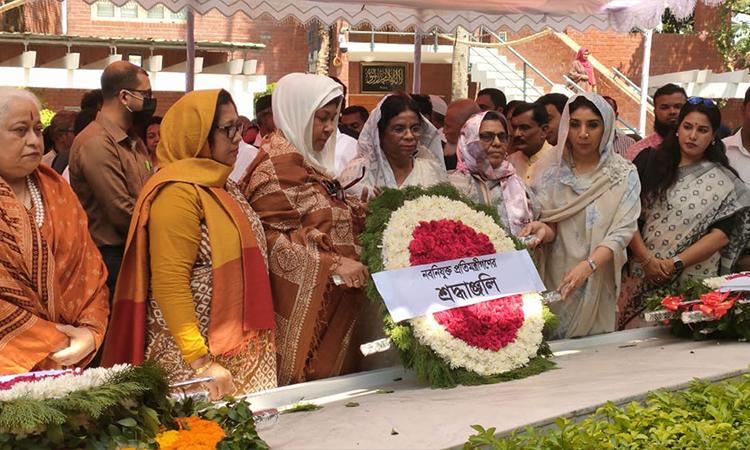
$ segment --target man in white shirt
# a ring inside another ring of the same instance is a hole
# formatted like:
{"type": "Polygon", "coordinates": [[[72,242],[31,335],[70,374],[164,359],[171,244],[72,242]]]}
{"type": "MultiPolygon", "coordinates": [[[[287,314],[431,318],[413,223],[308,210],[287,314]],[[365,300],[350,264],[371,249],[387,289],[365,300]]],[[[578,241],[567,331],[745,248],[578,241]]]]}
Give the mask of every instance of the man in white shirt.
{"type": "Polygon", "coordinates": [[[738,132],[733,135],[723,139],[726,149],[727,156],[731,165],[739,174],[741,179],[750,187],[750,87],[745,94],[742,110],[742,127],[738,132]]]}
{"type": "MultiPolygon", "coordinates": [[[[742,126],[740,130],[733,135],[723,139],[723,142],[726,148],[726,153],[731,166],[737,171],[744,183],[750,187],[750,88],[748,88],[745,94],[742,109],[742,126]]],[[[741,256],[734,269],[737,272],[750,270],[750,248],[746,248],[744,254],[741,256]]]]}

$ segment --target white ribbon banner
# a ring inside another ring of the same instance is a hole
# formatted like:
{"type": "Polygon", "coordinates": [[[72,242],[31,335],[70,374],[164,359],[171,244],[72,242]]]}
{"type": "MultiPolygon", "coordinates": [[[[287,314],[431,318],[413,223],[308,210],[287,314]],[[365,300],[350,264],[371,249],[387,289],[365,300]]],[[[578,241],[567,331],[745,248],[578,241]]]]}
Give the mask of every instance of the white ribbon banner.
{"type": "Polygon", "coordinates": [[[750,291],[750,274],[745,274],[729,280],[725,280],[722,284],[720,290],[721,292],[734,291],[750,291]]]}
{"type": "Polygon", "coordinates": [[[427,314],[443,311],[512,295],[545,291],[545,287],[527,251],[513,251],[477,257],[464,258],[432,264],[414,266],[401,269],[379,272],[372,275],[377,288],[385,303],[395,323],[427,314]]]}

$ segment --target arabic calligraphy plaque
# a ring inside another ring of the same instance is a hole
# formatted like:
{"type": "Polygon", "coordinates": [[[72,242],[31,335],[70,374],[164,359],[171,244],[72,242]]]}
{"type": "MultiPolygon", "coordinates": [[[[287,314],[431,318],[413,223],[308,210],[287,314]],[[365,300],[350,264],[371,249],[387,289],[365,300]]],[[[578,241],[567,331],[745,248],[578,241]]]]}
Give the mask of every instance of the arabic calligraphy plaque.
{"type": "Polygon", "coordinates": [[[361,92],[365,93],[370,92],[374,92],[379,93],[384,92],[403,91],[407,90],[407,64],[362,64],[361,71],[361,92]]]}

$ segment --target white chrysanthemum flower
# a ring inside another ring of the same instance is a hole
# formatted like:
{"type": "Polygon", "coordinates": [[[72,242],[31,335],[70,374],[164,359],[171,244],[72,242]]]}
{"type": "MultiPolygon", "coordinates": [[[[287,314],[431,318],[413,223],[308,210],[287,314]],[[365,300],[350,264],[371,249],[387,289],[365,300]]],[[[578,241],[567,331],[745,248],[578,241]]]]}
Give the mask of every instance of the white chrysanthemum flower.
{"type": "Polygon", "coordinates": [[[121,364],[108,368],[100,368],[88,369],[82,372],[78,371],[71,371],[56,377],[49,377],[34,381],[26,381],[15,384],[9,389],[0,391],[0,401],[5,402],[21,398],[41,400],[48,399],[61,398],[73,392],[91,389],[103,385],[113,376],[130,368],[129,364],[121,364]]]}

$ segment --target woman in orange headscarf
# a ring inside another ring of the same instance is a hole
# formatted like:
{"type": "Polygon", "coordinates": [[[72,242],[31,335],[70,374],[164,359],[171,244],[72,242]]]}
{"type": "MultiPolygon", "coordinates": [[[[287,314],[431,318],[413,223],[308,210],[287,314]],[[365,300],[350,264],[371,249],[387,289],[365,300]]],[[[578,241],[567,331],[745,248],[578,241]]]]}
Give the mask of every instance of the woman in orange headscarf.
{"type": "Polygon", "coordinates": [[[273,308],[266,261],[266,241],[261,223],[233,182],[228,179],[236,159],[243,128],[230,93],[223,90],[190,92],[172,106],[162,121],[157,156],[161,169],[144,187],[135,209],[114,300],[114,314],[102,361],[106,365],[124,362],[138,363],[145,359],[157,360],[167,369],[173,382],[197,377],[214,377],[215,381],[206,384],[213,399],[229,394],[242,394],[276,387],[276,371],[273,308]]]}
{"type": "Polygon", "coordinates": [[[71,188],[53,169],[40,163],[43,149],[39,102],[33,94],[23,89],[0,87],[0,243],[0,374],[22,373],[33,370],[58,369],[67,366],[86,367],[104,338],[109,311],[106,281],[107,273],[101,257],[88,232],[86,215],[71,188]]]}

